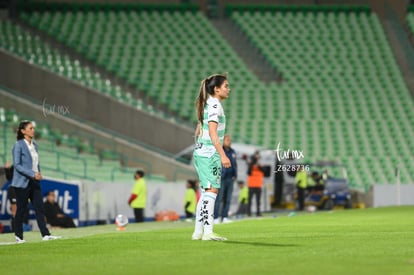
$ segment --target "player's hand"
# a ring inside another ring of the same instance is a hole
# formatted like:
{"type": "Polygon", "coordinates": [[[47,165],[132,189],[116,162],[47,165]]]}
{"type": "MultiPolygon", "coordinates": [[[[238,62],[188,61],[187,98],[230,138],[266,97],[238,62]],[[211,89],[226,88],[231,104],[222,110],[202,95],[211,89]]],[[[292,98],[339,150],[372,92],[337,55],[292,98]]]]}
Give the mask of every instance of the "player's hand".
{"type": "Polygon", "coordinates": [[[227,156],[223,156],[221,159],[222,165],[224,168],[228,168],[231,167],[231,163],[228,157],[227,156]]]}

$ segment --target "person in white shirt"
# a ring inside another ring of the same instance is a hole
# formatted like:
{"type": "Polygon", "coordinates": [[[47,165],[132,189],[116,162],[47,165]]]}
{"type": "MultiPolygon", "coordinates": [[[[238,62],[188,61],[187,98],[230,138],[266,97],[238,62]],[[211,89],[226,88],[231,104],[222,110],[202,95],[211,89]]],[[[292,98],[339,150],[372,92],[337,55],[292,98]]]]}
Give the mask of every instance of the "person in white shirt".
{"type": "Polygon", "coordinates": [[[225,130],[225,115],[221,103],[221,101],[229,97],[230,90],[227,75],[217,74],[204,79],[201,84],[198,97],[196,101],[196,110],[198,118],[198,122],[195,135],[197,140],[193,154],[195,167],[198,173],[202,195],[197,205],[196,214],[195,229],[191,240],[210,240],[221,241],[226,239],[213,232],[214,216],[214,207],[221,181],[221,170],[222,166],[226,168],[230,167],[231,163],[224,151],[222,146],[225,130]]]}

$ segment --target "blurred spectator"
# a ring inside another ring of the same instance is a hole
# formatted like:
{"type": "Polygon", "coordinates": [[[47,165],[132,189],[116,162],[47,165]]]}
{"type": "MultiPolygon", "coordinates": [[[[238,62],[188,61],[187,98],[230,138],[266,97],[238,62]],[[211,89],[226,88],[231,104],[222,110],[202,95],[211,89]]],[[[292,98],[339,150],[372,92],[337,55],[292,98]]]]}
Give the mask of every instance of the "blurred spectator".
{"type": "Polygon", "coordinates": [[[187,180],[186,185],[186,191],[184,201],[184,208],[187,220],[191,220],[194,216],[194,215],[196,208],[197,199],[196,196],[196,192],[194,191],[195,185],[195,181],[191,180],[187,180]]]}
{"type": "MultiPolygon", "coordinates": [[[[16,213],[17,208],[16,199],[16,195],[14,187],[10,184],[7,190],[7,194],[9,202],[10,202],[11,220],[11,231],[14,232],[14,220],[16,213]]],[[[12,181],[13,177],[13,172],[14,168],[12,164],[11,166],[9,161],[7,161],[5,165],[5,172],[6,180],[8,181],[12,181]]],[[[27,209],[25,214],[23,218],[23,231],[31,231],[31,227],[29,223],[29,205],[27,205],[27,209]]]]}
{"type": "Polygon", "coordinates": [[[299,170],[297,173],[295,177],[295,181],[297,189],[297,190],[298,210],[303,211],[304,209],[305,193],[307,186],[307,182],[308,182],[307,178],[307,174],[304,170],[302,165],[301,164],[299,170]]]}
{"type": "Polygon", "coordinates": [[[251,206],[253,197],[255,195],[257,216],[262,216],[260,209],[261,194],[263,183],[264,175],[264,171],[263,167],[259,164],[260,155],[257,151],[251,158],[249,164],[247,173],[248,175],[248,186],[249,190],[248,197],[248,215],[251,216],[251,206]]]}
{"type": "Polygon", "coordinates": [[[273,206],[275,207],[280,206],[282,205],[283,189],[284,181],[284,177],[282,169],[279,169],[279,165],[283,165],[281,161],[280,162],[276,156],[275,170],[274,175],[274,202],[273,206]]]}
{"type": "Polygon", "coordinates": [[[242,181],[238,181],[238,184],[240,191],[238,200],[239,204],[238,211],[237,209],[236,215],[238,218],[242,217],[248,213],[248,189],[244,182],[242,181]]]}
{"type": "Polygon", "coordinates": [[[6,181],[11,181],[13,177],[13,169],[14,169],[13,165],[11,165],[9,161],[6,161],[4,168],[5,176],[6,177],[6,181]]]}
{"type": "Polygon", "coordinates": [[[137,223],[144,222],[144,211],[146,204],[146,183],[144,177],[144,171],[138,169],[135,173],[134,177],[135,179],[135,183],[130,196],[128,203],[133,209],[134,210],[135,220],[137,223]]]}
{"type": "Polygon", "coordinates": [[[231,149],[231,139],[230,135],[225,135],[223,142],[223,148],[224,152],[230,161],[232,165],[228,168],[222,167],[221,180],[221,185],[219,191],[218,196],[215,202],[215,211],[214,209],[215,217],[215,223],[219,223],[221,217],[223,223],[227,223],[231,221],[228,218],[228,214],[231,202],[233,190],[234,181],[237,177],[237,168],[236,153],[232,147],[231,149]],[[219,208],[221,204],[221,209],[219,208]]]}
{"type": "Polygon", "coordinates": [[[313,193],[315,189],[316,185],[316,179],[319,174],[317,173],[319,172],[314,171],[314,173],[313,171],[311,175],[308,179],[307,184],[306,190],[307,188],[308,193],[313,193]]]}
{"type": "MultiPolygon", "coordinates": [[[[14,232],[14,219],[16,212],[17,207],[16,204],[16,197],[14,189],[10,184],[7,190],[8,198],[8,199],[10,203],[11,219],[11,231],[14,232]]],[[[6,179],[7,182],[12,180],[13,176],[13,166],[12,164],[11,166],[9,161],[6,161],[4,168],[6,179]]],[[[26,218],[25,221],[27,218],[26,216],[26,218]]]]}
{"type": "Polygon", "coordinates": [[[65,228],[72,228],[76,227],[73,220],[70,216],[65,215],[63,211],[60,207],[56,201],[55,194],[56,193],[52,190],[51,190],[47,192],[46,200],[44,203],[44,207],[46,219],[48,223],[52,226],[55,226],[65,228]]]}
{"type": "Polygon", "coordinates": [[[308,183],[313,181],[313,185],[311,190],[309,191],[314,194],[319,194],[323,192],[324,190],[324,181],[321,175],[316,171],[314,171],[311,176],[308,183]]]}
{"type": "Polygon", "coordinates": [[[201,190],[200,188],[199,181],[198,179],[194,181],[194,190],[196,194],[196,198],[197,204],[200,199],[201,195],[201,190]]]}

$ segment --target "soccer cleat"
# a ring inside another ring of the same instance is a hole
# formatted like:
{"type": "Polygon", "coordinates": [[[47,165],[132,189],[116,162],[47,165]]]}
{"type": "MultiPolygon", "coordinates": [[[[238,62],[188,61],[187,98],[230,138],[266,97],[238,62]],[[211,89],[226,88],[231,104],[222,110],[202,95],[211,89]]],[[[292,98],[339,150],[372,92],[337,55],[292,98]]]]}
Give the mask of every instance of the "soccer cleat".
{"type": "Polygon", "coordinates": [[[221,222],[219,218],[215,218],[217,219],[214,219],[214,224],[220,224],[221,222]]]}
{"type": "Polygon", "coordinates": [[[203,234],[202,240],[205,241],[209,240],[214,241],[225,241],[228,239],[226,238],[214,233],[210,233],[212,234],[204,235],[203,234]]]}
{"type": "Polygon", "coordinates": [[[15,235],[16,242],[17,244],[21,244],[26,242],[26,241],[16,236],[15,235]]]}
{"type": "Polygon", "coordinates": [[[223,219],[222,223],[226,224],[227,223],[232,223],[233,221],[227,218],[223,218],[223,219]]]}
{"type": "Polygon", "coordinates": [[[60,236],[46,235],[44,236],[43,236],[42,240],[45,241],[60,239],[62,237],[60,236]]]}
{"type": "Polygon", "coordinates": [[[202,239],[202,235],[200,234],[195,234],[195,232],[192,236],[192,240],[201,240],[202,239]]]}

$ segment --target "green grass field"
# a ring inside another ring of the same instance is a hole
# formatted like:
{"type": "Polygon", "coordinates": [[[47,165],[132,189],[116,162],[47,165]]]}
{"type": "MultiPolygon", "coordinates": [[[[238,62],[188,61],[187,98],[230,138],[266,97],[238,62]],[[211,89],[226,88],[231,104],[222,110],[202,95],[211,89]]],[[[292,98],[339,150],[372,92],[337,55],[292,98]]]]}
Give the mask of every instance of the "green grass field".
{"type": "Polygon", "coordinates": [[[395,207],[372,209],[340,210],[330,212],[304,213],[291,217],[284,213],[259,219],[242,220],[229,224],[215,225],[215,231],[230,240],[224,242],[190,241],[194,224],[182,222],[171,222],[136,224],[128,224],[126,231],[116,231],[114,225],[97,226],[53,231],[54,235],[61,235],[63,239],[46,242],[41,241],[39,232],[30,232],[25,234],[26,244],[4,245],[13,241],[13,234],[0,234],[0,252],[1,274],[414,274],[414,206],[412,207],[395,207]]]}

